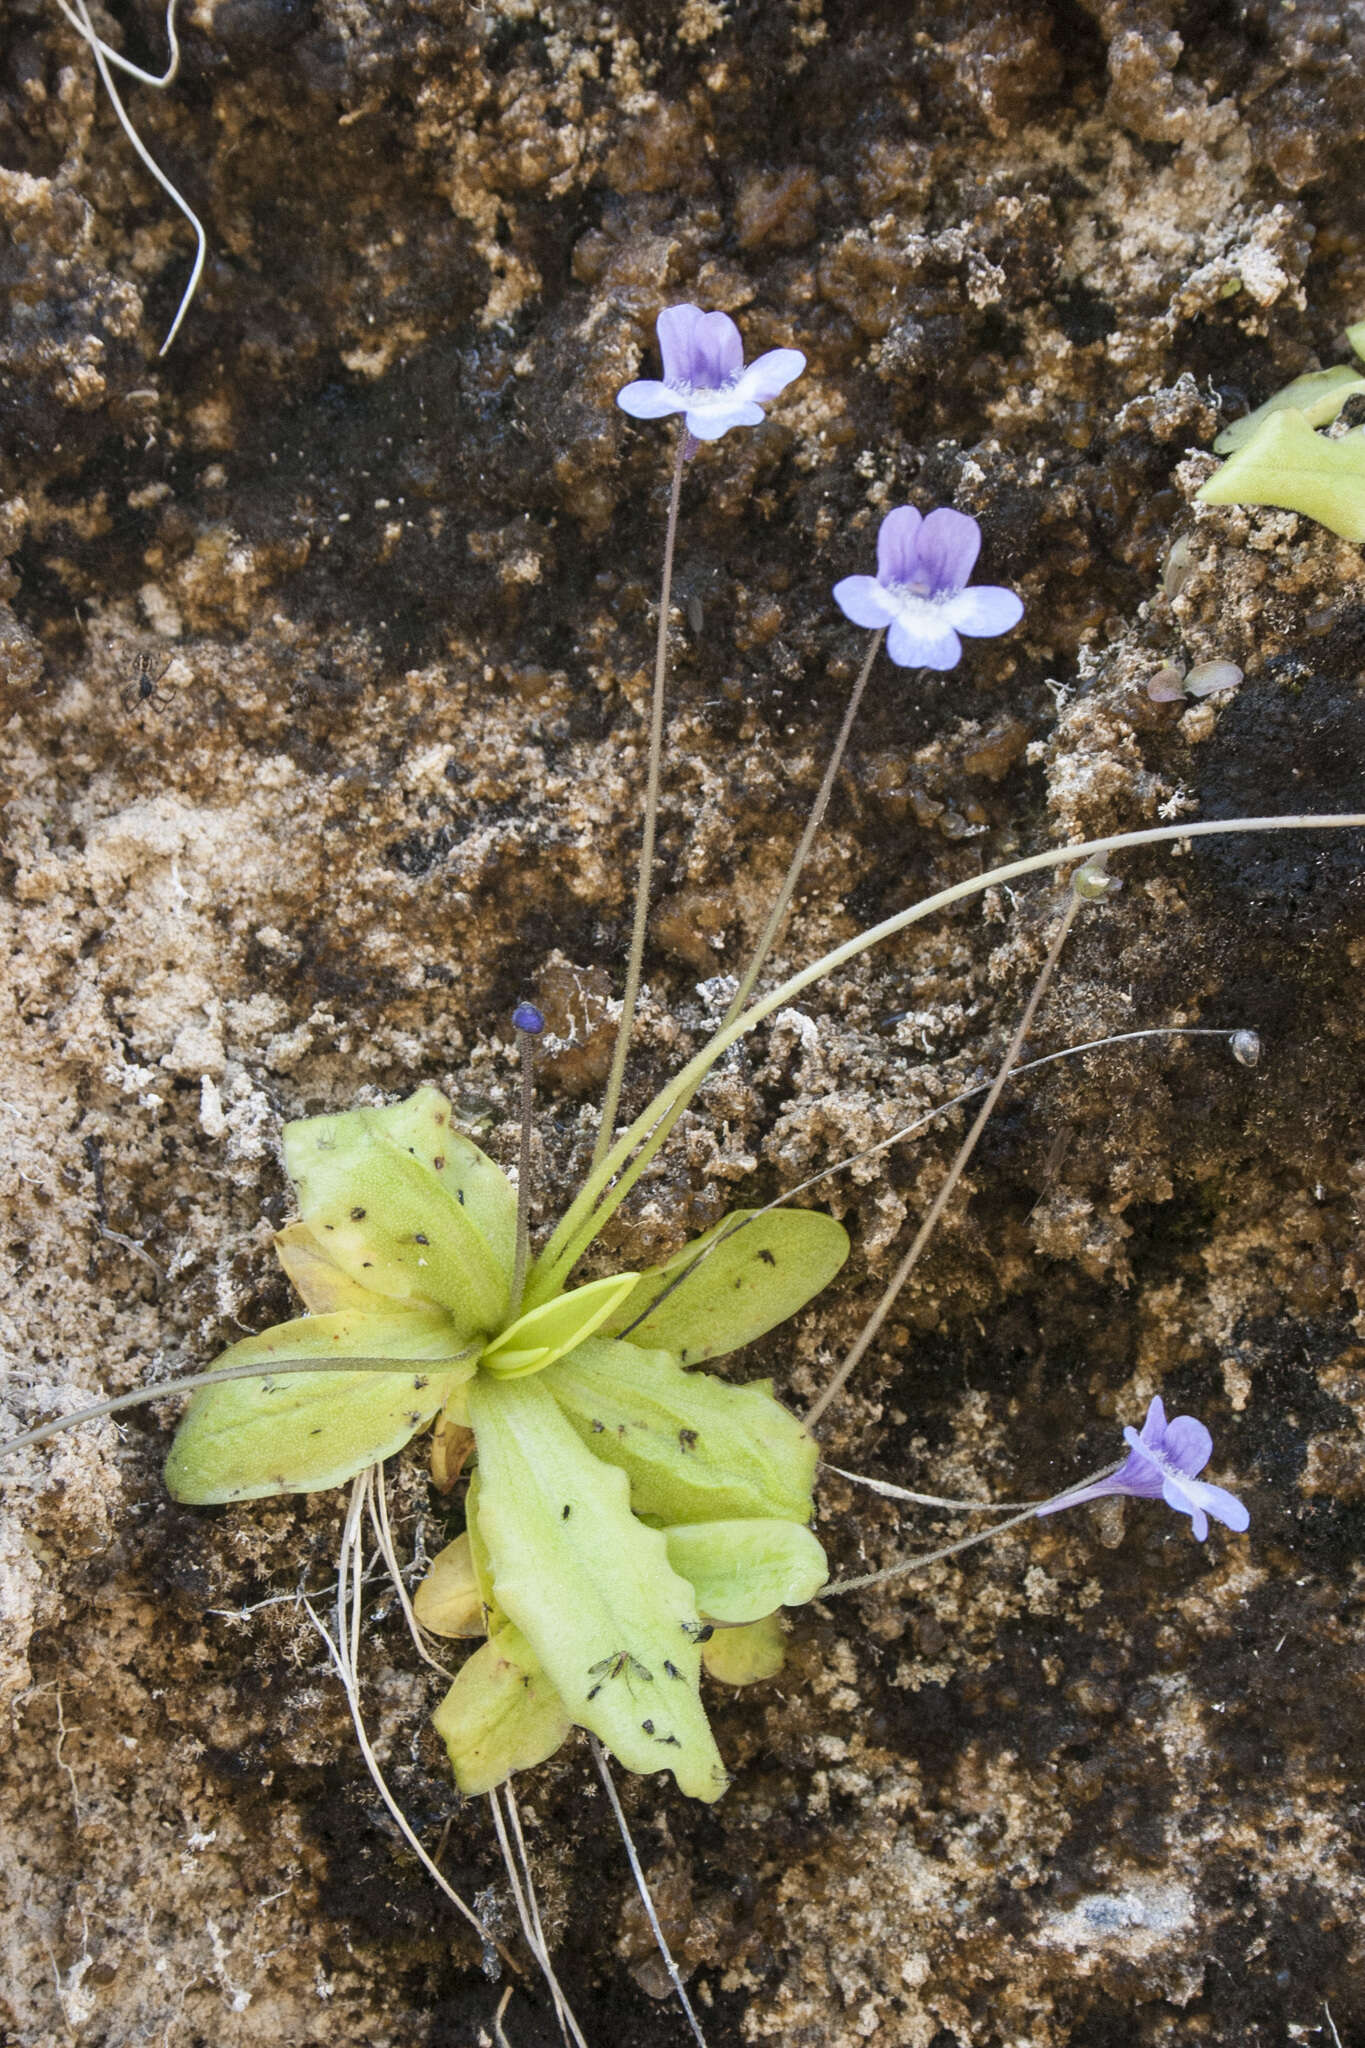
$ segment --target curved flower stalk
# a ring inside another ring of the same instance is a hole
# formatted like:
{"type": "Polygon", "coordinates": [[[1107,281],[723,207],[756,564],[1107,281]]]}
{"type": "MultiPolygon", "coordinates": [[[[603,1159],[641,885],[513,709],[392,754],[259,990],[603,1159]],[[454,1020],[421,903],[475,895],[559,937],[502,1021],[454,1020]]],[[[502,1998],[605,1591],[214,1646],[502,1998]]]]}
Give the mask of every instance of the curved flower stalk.
{"type": "Polygon", "coordinates": [[[732,1216],[659,1268],[597,1280],[512,1316],[517,1226],[515,1192],[498,1167],[452,1127],[449,1101],[429,1086],[386,1108],[304,1119],[284,1127],[285,1162],[298,1194],[301,1219],[277,1234],[277,1250],[309,1313],[231,1347],[218,1366],[261,1366],[262,1376],[203,1388],[189,1405],[167,1460],[167,1485],[177,1500],[201,1504],[331,1487],[396,1451],[438,1417],[438,1440],[467,1429],[476,1461],[465,1535],[441,1554],[418,1597],[418,1613],[436,1632],[488,1634],[458,1675],[436,1718],[462,1789],[481,1792],[554,1752],[574,1724],[590,1729],[629,1770],[671,1770],[684,1792],[713,1801],[728,1782],[699,1695],[704,1659],[734,1682],[771,1673],[781,1661],[776,1611],[809,1600],[827,1578],[824,1554],[809,1528],[817,1447],[765,1384],[733,1385],[694,1368],[751,1340],[795,1312],[839,1271],[849,1248],[842,1226],[817,1211],[773,1212],[736,1233],[732,1216]],[[270,1376],[271,1363],[316,1358],[320,1371],[270,1376]],[[374,1360],[373,1372],[326,1372],[327,1358],[374,1360]]]}
{"type": "Polygon", "coordinates": [[[887,629],[887,652],[895,664],[947,670],[957,666],[963,652],[959,635],[993,637],[1012,629],[1023,616],[1023,601],[1008,588],[986,585],[967,587],[982,543],[978,521],[951,508],[937,508],[924,517],[914,507],[900,506],[880,523],[877,576],[849,576],[834,586],[835,601],[854,624],[873,629],[887,629]]]}
{"type": "Polygon", "coordinates": [[[697,441],[715,441],[735,426],[763,424],[765,409],[806,367],[806,357],[790,347],[767,352],[745,368],[741,336],[733,320],[722,311],[706,312],[691,303],[663,309],[655,324],[663,366],[663,381],[646,379],[629,383],[618,393],[617,404],[630,416],[649,420],[682,412],[687,432],[697,441]]]}

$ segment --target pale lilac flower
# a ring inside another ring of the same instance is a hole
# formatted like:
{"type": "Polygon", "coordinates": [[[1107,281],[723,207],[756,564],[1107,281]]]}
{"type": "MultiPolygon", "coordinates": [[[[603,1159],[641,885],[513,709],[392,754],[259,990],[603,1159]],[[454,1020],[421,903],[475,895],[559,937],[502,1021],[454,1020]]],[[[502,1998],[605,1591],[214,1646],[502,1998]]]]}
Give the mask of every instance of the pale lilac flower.
{"type": "Polygon", "coordinates": [[[807,360],[800,351],[785,348],[767,352],[745,369],[740,334],[734,322],[724,312],[704,312],[694,305],[684,304],[662,310],[656,324],[663,365],[663,380],[638,380],[619,391],[616,403],[632,417],[651,420],[682,411],[687,431],[698,441],[716,441],[733,426],[762,424],[764,409],[805,368],[807,360]]]}
{"type": "Polygon", "coordinates": [[[889,512],[878,531],[878,575],[847,577],[834,586],[833,597],[851,622],[869,628],[887,628],[887,651],[894,664],[946,671],[956,666],[963,652],[958,634],[986,638],[1009,631],[1023,615],[1023,603],[1013,591],[997,586],[966,587],[981,544],[980,526],[971,516],[943,507],[924,516],[908,505],[889,512]]]}
{"type": "Polygon", "coordinates": [[[1213,1441],[1207,1428],[1194,1417],[1180,1415],[1167,1424],[1162,1399],[1154,1397],[1140,1434],[1129,1425],[1123,1432],[1130,1454],[1121,1468],[1110,1477],[1054,1499],[1035,1510],[1038,1515],[1050,1514],[1085,1501],[1117,1493],[1142,1498],[1163,1498],[1168,1506],[1190,1516],[1197,1541],[1207,1537],[1209,1514],[1239,1533],[1249,1525],[1249,1511],[1233,1494],[1195,1477],[1209,1463],[1213,1441]]]}

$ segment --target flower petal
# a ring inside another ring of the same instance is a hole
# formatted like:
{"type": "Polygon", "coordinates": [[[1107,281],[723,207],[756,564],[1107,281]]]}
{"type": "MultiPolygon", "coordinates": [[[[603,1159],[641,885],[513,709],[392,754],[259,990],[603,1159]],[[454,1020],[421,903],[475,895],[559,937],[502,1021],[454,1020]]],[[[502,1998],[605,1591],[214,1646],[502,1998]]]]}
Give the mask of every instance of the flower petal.
{"type": "Polygon", "coordinates": [[[657,317],[656,329],[662,361],[665,382],[674,388],[689,385],[694,381],[692,373],[696,353],[695,338],[698,325],[705,317],[700,308],[690,303],[663,309],[657,317]]]}
{"type": "Polygon", "coordinates": [[[951,508],[936,508],[924,519],[916,544],[916,580],[927,585],[927,594],[934,597],[961,591],[969,580],[980,549],[981,531],[976,520],[951,508]]]}
{"type": "Polygon", "coordinates": [[[739,376],[743,368],[743,349],[738,327],[728,315],[720,310],[702,314],[693,332],[692,345],[693,367],[690,380],[695,386],[715,389],[730,383],[739,376]]]}
{"type": "Polygon", "coordinates": [[[1191,1477],[1203,1470],[1211,1458],[1213,1446],[1211,1434],[1203,1424],[1192,1416],[1178,1416],[1165,1428],[1163,1449],[1165,1454],[1182,1473],[1191,1477]]]}
{"type": "Polygon", "coordinates": [[[798,350],[784,348],[766,352],[743,371],[736,386],[736,396],[763,404],[770,404],[806,367],[806,357],[798,350]]]}
{"type": "Polygon", "coordinates": [[[916,573],[918,565],[917,536],[923,522],[922,515],[912,506],[897,507],[885,517],[880,526],[877,545],[878,561],[878,580],[884,584],[910,583],[916,573]]]}
{"type": "Polygon", "coordinates": [[[709,442],[717,440],[735,426],[755,426],[763,423],[765,416],[761,406],[756,403],[731,403],[722,408],[710,407],[703,410],[689,410],[686,414],[687,429],[696,440],[709,442]]]}
{"type": "MultiPolygon", "coordinates": [[[[1153,1445],[1159,1449],[1164,1441],[1166,1426],[1164,1403],[1160,1396],[1153,1396],[1141,1430],[1140,1441],[1145,1445],[1153,1445]]],[[[1125,1438],[1129,1433],[1125,1429],[1125,1438]]]]}
{"type": "Polygon", "coordinates": [[[1177,1480],[1168,1478],[1163,1485],[1162,1496],[1167,1505],[1177,1512],[1190,1515],[1192,1525],[1192,1532],[1197,1541],[1205,1541],[1208,1531],[1208,1519],[1203,1509],[1177,1480]]]}
{"type": "Polygon", "coordinates": [[[686,304],[661,311],[656,324],[666,383],[676,389],[716,390],[736,380],[743,366],[742,342],[736,324],[723,312],[704,313],[694,305],[686,304]]]}
{"type": "Polygon", "coordinates": [[[833,597],[847,618],[856,625],[873,629],[884,627],[894,618],[894,610],[878,580],[872,576],[859,575],[844,578],[833,587],[833,597]]]}
{"type": "Polygon", "coordinates": [[[897,618],[890,626],[886,644],[889,657],[895,664],[905,667],[923,667],[941,671],[950,670],[958,664],[962,653],[961,641],[951,627],[917,623],[912,629],[897,618]]]}
{"type": "Polygon", "coordinates": [[[617,404],[625,413],[640,419],[660,418],[684,409],[685,401],[664,383],[656,380],[641,380],[628,383],[617,395],[617,404]]]}
{"type": "Polygon", "coordinates": [[[1022,617],[1024,608],[1021,599],[1007,588],[994,586],[973,586],[942,602],[943,617],[959,632],[974,637],[990,637],[1009,631],[1022,617]]]}
{"type": "Polygon", "coordinates": [[[1202,1542],[1207,1534],[1207,1515],[1211,1515],[1236,1532],[1244,1532],[1249,1525],[1249,1513],[1244,1504],[1235,1496],[1223,1489],[1203,1481],[1174,1477],[1167,1479],[1162,1496],[1170,1506],[1191,1516],[1196,1538],[1202,1542]]]}

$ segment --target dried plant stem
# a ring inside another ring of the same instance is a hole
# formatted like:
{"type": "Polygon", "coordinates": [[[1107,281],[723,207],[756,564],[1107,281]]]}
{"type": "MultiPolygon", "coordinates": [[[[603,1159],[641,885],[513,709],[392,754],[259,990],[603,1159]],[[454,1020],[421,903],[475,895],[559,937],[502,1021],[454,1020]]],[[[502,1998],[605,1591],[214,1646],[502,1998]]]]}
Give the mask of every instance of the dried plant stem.
{"type": "Polygon", "coordinates": [[[303,1602],[336,1670],[347,1698],[358,1745],[370,1776],[394,1822],[419,1861],[485,1945],[498,1954],[511,1969],[518,1969],[514,1958],[449,1883],[421,1843],[390,1790],[368,1736],[360,1703],[359,1672],[360,1630],[363,1599],[364,1560],[360,1532],[374,1468],[368,1468],[354,1480],[339,1552],[334,1635],[327,1629],[306,1597],[303,1602]]]}
{"type": "MultiPolygon", "coordinates": [[[[992,1082],[984,1081],[956,1093],[882,1140],[829,1164],[757,1209],[735,1218],[713,1238],[618,1335],[627,1339],[633,1330],[691,1279],[721,1246],[775,1210],[786,1207],[818,1184],[915,1136],[955,1110],[988,1091],[992,1082]]],[[[1229,1027],[1169,1027],[1153,1027],[1094,1038],[1021,1063],[1012,1070],[1015,1078],[1088,1052],[1138,1041],[1177,1037],[1215,1037],[1229,1042],[1235,1034],[1229,1027]]],[[[929,1501],[925,1504],[948,1506],[990,1505],[986,1503],[929,1501]]]]}
{"type": "Polygon", "coordinates": [[[669,499],[653,682],[646,793],[632,932],[620,1016],[590,1170],[597,1171],[611,1147],[637,1005],[647,927],[657,825],[672,578],[684,467],[690,451],[692,438],[684,429],[679,435],[669,499]]]}
{"type": "Polygon", "coordinates": [[[517,1854],[514,1854],[497,1789],[487,1794],[494,1824],[524,1938],[549,1988],[562,2039],[578,2048],[587,2048],[587,2044],[558,1981],[546,1943],[517,1806],[509,1778],[500,1789],[515,1836],[517,1854]]]}
{"type": "Polygon", "coordinates": [[[927,1246],[954,1193],[1012,1071],[1081,905],[1081,898],[1072,894],[994,1081],[935,1198],[883,1294],[834,1376],[805,1414],[806,1425],[812,1429],[841,1391],[876,1337],[927,1246]]]}
{"type": "Polygon", "coordinates": [[[435,1372],[470,1358],[478,1347],[471,1347],[429,1359],[390,1360],[359,1357],[316,1359],[278,1359],[266,1367],[258,1363],[215,1368],[105,1399],[29,1429],[0,1444],[0,1458],[25,1447],[42,1443],[70,1428],[159,1400],[201,1388],[241,1380],[267,1380],[299,1373],[321,1375],[336,1372],[367,1372],[411,1375],[435,1372]]]}
{"type": "Polygon", "coordinates": [[[778,936],[815,837],[822,823],[870,674],[884,636],[884,628],[873,632],[861,670],[854,685],[825,774],[786,874],[752,956],[722,1022],[728,1024],[741,1014],[778,936]]]}
{"type": "Polygon", "coordinates": [[[681,1976],[666,1940],[607,1761],[605,1749],[597,1737],[590,1733],[589,1742],[595,1763],[610,1802],[643,1906],[661,1958],[699,2048],[706,2048],[705,2036],[687,1995],[681,1976]]]}

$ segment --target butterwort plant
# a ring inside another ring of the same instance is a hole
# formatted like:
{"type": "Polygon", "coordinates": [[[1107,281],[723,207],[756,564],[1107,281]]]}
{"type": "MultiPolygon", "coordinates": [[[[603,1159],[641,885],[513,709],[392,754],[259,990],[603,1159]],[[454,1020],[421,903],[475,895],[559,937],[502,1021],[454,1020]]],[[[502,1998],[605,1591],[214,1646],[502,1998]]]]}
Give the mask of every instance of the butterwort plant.
{"type": "MultiPolygon", "coordinates": [[[[660,1265],[575,1283],[576,1270],[711,1074],[740,1039],[872,948],[990,889],[1122,852],[1217,833],[1365,824],[1361,816],[1176,823],[1049,850],[958,881],[852,937],[763,993],[757,992],[883,638],[896,667],[954,668],[968,639],[1009,632],[1023,614],[1013,591],[970,582],[982,538],[975,521],[951,508],[897,508],[881,524],[875,577],[851,575],[834,587],[837,605],[873,635],[829,768],[772,911],[719,1028],[621,1131],[616,1116],[639,979],[650,888],[669,636],[670,580],[683,470],[696,443],[754,428],[806,364],[799,350],[780,347],[745,368],[739,332],[726,315],[679,305],[658,317],[664,377],[624,386],[620,407],[638,419],[678,418],[658,628],[645,817],[626,990],[596,1146],[586,1175],[541,1246],[528,1240],[530,1055],[523,1044],[522,1161],[516,1183],[455,1126],[448,1098],[428,1085],[397,1102],[287,1122],[281,1141],[299,1212],[275,1244],[306,1313],[234,1345],[201,1379],[167,1459],[167,1486],[180,1501],[207,1504],[330,1488],[370,1471],[430,1427],[439,1484],[469,1465],[465,1531],[435,1559],[415,1606],[433,1632],[477,1641],[435,1716],[461,1787],[491,1791],[552,1753],[576,1725],[633,1772],[671,1772],[684,1793],[710,1802],[727,1780],[701,1691],[702,1670],[740,1682],[770,1674],[781,1660],[780,1611],[916,1569],[915,1558],[857,1580],[832,1581],[810,1523],[818,1453],[812,1427],[862,1355],[951,1192],[951,1175],[870,1323],[804,1421],[780,1405],[767,1383],[735,1383],[710,1368],[796,1313],[835,1278],[849,1250],[841,1225],[815,1209],[739,1210],[660,1265]]],[[[1199,1477],[1212,1453],[1207,1430],[1187,1416],[1167,1424],[1158,1400],[1122,1463],[1025,1512],[1046,1514],[1111,1492],[1164,1498],[1204,1536],[1208,1514],[1245,1528],[1242,1504],[1199,1477]]],[[[1083,891],[1075,894],[990,1094],[951,1172],[958,1173],[1012,1067],[1083,891]]],[[[165,1383],[35,1427],[4,1448],[13,1450],[85,1418],[166,1395],[165,1383]]],[[[515,1014],[517,1037],[532,1041],[543,1021],[529,1004],[515,1014]]]]}
{"type": "Polygon", "coordinates": [[[567,1291],[537,1286],[535,1306],[523,1310],[516,1287],[518,1196],[498,1166],[454,1128],[448,1099],[430,1086],[391,1106],[305,1119],[284,1126],[284,1154],[301,1213],[276,1239],[277,1252],[309,1313],[234,1345],[217,1364],[261,1373],[196,1392],[167,1459],[166,1485],[177,1500],[200,1505],[336,1486],[400,1449],[423,1427],[469,1431],[475,1460],[464,1535],[439,1556],[416,1612],[436,1633],[489,1638],[464,1664],[435,1719],[463,1791],[485,1792],[554,1752],[574,1725],[589,1729],[632,1771],[670,1770],[685,1793],[713,1801],[728,1782],[700,1697],[700,1670],[717,1623],[727,1627],[723,1669],[770,1672],[777,1610],[806,1602],[829,1575],[810,1527],[816,1449],[813,1437],[761,1384],[732,1385],[700,1368],[785,1320],[831,1280],[849,1251],[843,1227],[816,1210],[730,1217],[657,1269],[616,1274],[567,1291]],[[283,1359],[323,1368],[298,1376],[270,1371],[283,1359]],[[327,1372],[337,1357],[368,1369],[327,1372]]]}

